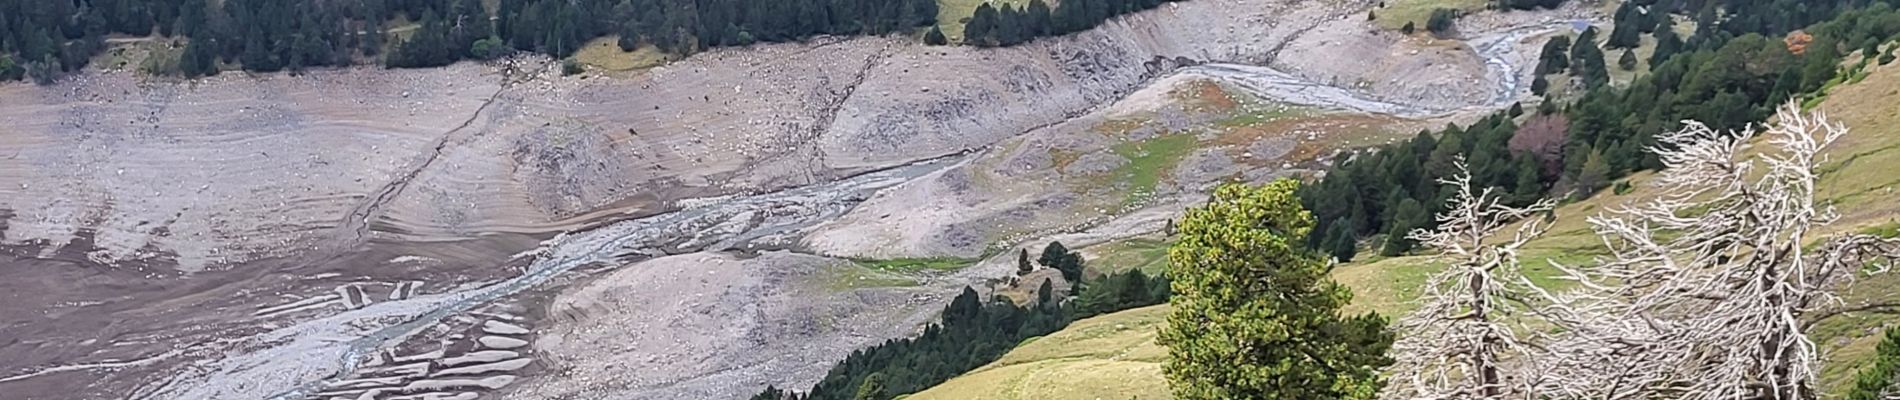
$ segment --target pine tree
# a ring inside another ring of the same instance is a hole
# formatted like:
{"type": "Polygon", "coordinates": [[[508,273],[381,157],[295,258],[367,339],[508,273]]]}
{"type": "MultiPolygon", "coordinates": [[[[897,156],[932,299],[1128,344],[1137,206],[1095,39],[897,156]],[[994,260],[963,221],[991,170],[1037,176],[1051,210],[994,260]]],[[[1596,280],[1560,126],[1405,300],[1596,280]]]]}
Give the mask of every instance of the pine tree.
{"type": "Polygon", "coordinates": [[[1182,222],[1180,239],[1170,250],[1173,307],[1157,341],[1168,347],[1169,357],[1163,369],[1176,399],[1188,400],[1245,398],[1268,399],[1369,399],[1375,394],[1379,385],[1379,368],[1392,363],[1384,354],[1394,338],[1384,330],[1385,320],[1373,314],[1345,317],[1339,310],[1352,298],[1348,290],[1328,279],[1328,263],[1300,246],[1299,239],[1309,234],[1314,224],[1294,194],[1299,183],[1283,179],[1260,188],[1230,184],[1217,188],[1209,204],[1190,210],[1182,222]]]}
{"type": "Polygon", "coordinates": [[[963,43],[981,46],[993,46],[997,45],[995,29],[997,29],[998,19],[998,12],[987,1],[977,7],[965,26],[963,43]]]}
{"type": "Polygon", "coordinates": [[[1047,279],[1043,279],[1037,290],[1037,305],[1040,307],[1050,307],[1055,305],[1053,295],[1053,280],[1047,279]]]}
{"type": "Polygon", "coordinates": [[[1389,257],[1399,256],[1410,250],[1416,245],[1416,241],[1409,237],[1412,230],[1430,227],[1431,216],[1416,199],[1407,198],[1399,204],[1394,214],[1394,221],[1389,232],[1387,233],[1385,245],[1381,250],[1381,255],[1389,257]]]}
{"type": "Polygon", "coordinates": [[[1046,36],[1055,33],[1052,18],[1052,10],[1044,0],[1031,0],[1025,9],[1027,22],[1031,25],[1030,30],[1036,36],[1046,36]]]}
{"type": "Polygon", "coordinates": [[[1884,400],[1893,398],[1900,390],[1896,390],[1896,385],[1900,385],[1900,328],[1891,328],[1886,331],[1884,338],[1877,346],[1873,362],[1859,373],[1852,387],[1846,396],[1846,400],[1884,400]]]}
{"type": "Polygon", "coordinates": [[[1415,33],[1416,29],[1414,22],[1408,21],[1401,27],[1400,31],[1405,35],[1411,35],[1415,33]]]}
{"type": "Polygon", "coordinates": [[[1034,265],[1031,264],[1026,249],[1020,249],[1017,264],[1018,268],[1017,273],[1018,276],[1026,275],[1034,271],[1034,265]]]}
{"type": "Polygon", "coordinates": [[[1427,28],[1433,34],[1440,37],[1445,37],[1451,33],[1455,28],[1454,23],[1459,14],[1456,10],[1440,8],[1432,11],[1428,19],[1427,28]]]}
{"type": "Polygon", "coordinates": [[[1552,38],[1545,43],[1540,54],[1539,64],[1536,68],[1536,73],[1540,75],[1563,72],[1570,67],[1568,55],[1571,43],[1569,37],[1560,35],[1552,38]]]}
{"type": "Polygon", "coordinates": [[[1115,290],[1117,299],[1114,310],[1126,309],[1141,306],[1148,302],[1150,290],[1148,276],[1138,268],[1119,274],[1116,278],[1115,290]]]}
{"type": "Polygon", "coordinates": [[[852,400],[887,400],[889,396],[886,392],[883,372],[873,373],[861,383],[852,400]]]}
{"type": "Polygon", "coordinates": [[[938,26],[933,26],[924,36],[923,40],[925,44],[933,46],[939,46],[949,44],[946,37],[938,26]]]}
{"type": "Polygon", "coordinates": [[[1356,254],[1356,239],[1352,222],[1343,218],[1331,223],[1324,241],[1326,253],[1339,263],[1350,262],[1356,254]]]}
{"type": "Polygon", "coordinates": [[[1660,65],[1682,50],[1684,43],[1674,30],[1671,19],[1664,17],[1656,32],[1657,45],[1648,61],[1649,65],[1653,68],[1660,65]]]}
{"type": "Polygon", "coordinates": [[[1634,48],[1640,44],[1641,29],[1639,19],[1647,18],[1636,9],[1636,2],[1625,2],[1617,9],[1614,19],[1614,26],[1605,46],[1612,48],[1634,48]]]}
{"type": "Polygon", "coordinates": [[[1588,154],[1578,175],[1577,180],[1579,187],[1580,195],[1588,195],[1607,186],[1610,178],[1611,168],[1600,149],[1591,149],[1588,154]]]}
{"type": "Polygon", "coordinates": [[[1051,242],[1045,249],[1038,260],[1043,266],[1057,269],[1066,281],[1072,284],[1080,282],[1084,266],[1080,255],[1070,251],[1059,242],[1051,242]]]}
{"type": "Polygon", "coordinates": [[[1527,154],[1518,157],[1515,170],[1516,174],[1515,181],[1512,188],[1512,204],[1530,204],[1541,198],[1544,190],[1541,177],[1541,168],[1534,156],[1527,154]]]}
{"type": "Polygon", "coordinates": [[[1636,69],[1638,61],[1633,49],[1625,49],[1619,58],[1618,63],[1619,67],[1626,71],[1633,71],[1636,69]]]}

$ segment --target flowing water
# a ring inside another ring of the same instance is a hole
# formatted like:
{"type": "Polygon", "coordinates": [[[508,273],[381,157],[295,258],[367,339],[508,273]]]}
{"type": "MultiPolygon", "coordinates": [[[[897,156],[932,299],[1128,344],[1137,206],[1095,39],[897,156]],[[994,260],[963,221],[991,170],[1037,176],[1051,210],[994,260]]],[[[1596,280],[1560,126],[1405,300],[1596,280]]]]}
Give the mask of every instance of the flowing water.
{"type": "Polygon", "coordinates": [[[1523,83],[1527,66],[1517,62],[1528,58],[1519,52],[1519,43],[1528,38],[1552,32],[1567,26],[1567,22],[1521,26],[1479,36],[1465,42],[1486,65],[1487,84],[1491,86],[1490,94],[1484,103],[1452,107],[1434,107],[1388,101],[1365,92],[1299,77],[1271,67],[1239,64],[1213,63],[1184,68],[1179,72],[1216,78],[1231,83],[1260,97],[1288,103],[1410,118],[1433,118],[1471,109],[1493,110],[1506,107],[1520,98],[1528,88],[1523,83]]]}
{"type": "Polygon", "coordinates": [[[578,267],[600,263],[611,265],[624,258],[682,252],[736,248],[760,239],[796,230],[837,217],[881,190],[957,164],[968,156],[956,155],[863,174],[832,182],[755,195],[737,195],[683,202],[678,211],[608,224],[591,230],[557,236],[529,255],[536,257],[524,274],[504,281],[469,289],[378,304],[298,324],[259,336],[274,347],[220,361],[227,364],[203,379],[203,384],[173,394],[161,389],[156,398],[244,398],[301,399],[323,390],[327,382],[347,377],[369,357],[449,317],[536,286],[578,267]],[[396,317],[403,322],[371,329],[351,329],[349,322],[396,317]],[[308,380],[313,375],[324,379],[308,380]]]}

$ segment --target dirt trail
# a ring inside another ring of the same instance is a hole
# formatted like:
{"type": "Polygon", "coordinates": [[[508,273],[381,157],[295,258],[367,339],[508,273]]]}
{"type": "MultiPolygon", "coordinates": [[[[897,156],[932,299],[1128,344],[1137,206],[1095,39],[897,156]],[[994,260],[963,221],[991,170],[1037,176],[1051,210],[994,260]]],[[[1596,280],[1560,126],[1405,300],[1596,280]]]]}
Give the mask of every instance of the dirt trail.
{"type": "Polygon", "coordinates": [[[352,233],[351,237],[348,241],[333,242],[329,248],[335,251],[363,243],[370,234],[370,221],[394,198],[401,195],[415,178],[439,159],[445,150],[456,138],[456,134],[472,125],[508,88],[505,83],[485,99],[467,119],[441,135],[419,163],[407,168],[394,179],[383,185],[368,199],[353,209],[339,225],[339,231],[352,233]]]}

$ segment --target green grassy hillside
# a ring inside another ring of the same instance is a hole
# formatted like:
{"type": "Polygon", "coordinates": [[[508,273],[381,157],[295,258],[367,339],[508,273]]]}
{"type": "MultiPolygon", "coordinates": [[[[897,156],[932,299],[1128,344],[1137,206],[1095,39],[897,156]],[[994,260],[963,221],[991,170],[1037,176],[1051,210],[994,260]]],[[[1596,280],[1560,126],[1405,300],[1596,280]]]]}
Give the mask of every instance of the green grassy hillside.
{"type": "Polygon", "coordinates": [[[1154,342],[1159,326],[1164,323],[1168,308],[1162,305],[1128,310],[1078,321],[1061,331],[1039,338],[1030,339],[998,361],[920,393],[907,397],[908,400],[945,399],[1163,399],[1169,396],[1161,374],[1161,363],[1167,350],[1154,342]]]}
{"type": "MultiPolygon", "coordinates": [[[[1159,373],[1165,350],[1154,343],[1156,325],[1165,322],[1165,305],[1121,312],[1080,321],[1060,332],[1026,343],[999,361],[910,398],[915,399],[1166,399],[1166,384],[1159,373]]],[[[1861,232],[1900,234],[1900,162],[1900,114],[1893,106],[1900,97],[1900,63],[1872,67],[1863,80],[1834,89],[1818,108],[1833,120],[1848,125],[1853,133],[1829,149],[1819,192],[1823,200],[1836,206],[1843,216],[1830,233],[1861,232]]],[[[1559,208],[1552,231],[1525,247],[1526,272],[1541,277],[1553,273],[1548,261],[1581,262],[1605,253],[1584,219],[1613,207],[1646,196],[1645,174],[1629,178],[1637,188],[1621,196],[1607,192],[1559,208]]],[[[1427,255],[1366,260],[1338,267],[1333,277],[1355,291],[1354,308],[1394,315],[1408,311],[1424,277],[1436,269],[1436,262],[1427,255]]],[[[1878,342],[1880,330],[1900,323],[1893,315],[1863,314],[1832,318],[1817,324],[1813,336],[1826,358],[1823,387],[1830,393],[1841,393],[1864,364],[1878,342]]],[[[1900,292],[1900,276],[1886,275],[1860,279],[1843,295],[1850,303],[1900,292]]],[[[1147,257],[1127,257],[1128,262],[1139,266],[1152,262],[1147,257]]],[[[1125,247],[1150,248],[1153,242],[1125,247]]]]}

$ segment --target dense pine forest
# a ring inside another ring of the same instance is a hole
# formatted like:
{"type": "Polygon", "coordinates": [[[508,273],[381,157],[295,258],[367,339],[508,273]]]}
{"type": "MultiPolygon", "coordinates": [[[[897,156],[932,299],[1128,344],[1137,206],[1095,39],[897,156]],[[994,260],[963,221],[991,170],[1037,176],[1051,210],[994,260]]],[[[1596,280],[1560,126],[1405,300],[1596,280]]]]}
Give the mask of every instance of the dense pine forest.
{"type": "Polygon", "coordinates": [[[1893,52],[1881,53],[1878,45],[1900,37],[1900,15],[1889,0],[1635,0],[1618,9],[1611,36],[1598,41],[1601,33],[1592,28],[1574,38],[1555,37],[1544,49],[1532,90],[1542,95],[1558,87],[1571,88],[1570,95],[1553,97],[1533,113],[1517,108],[1465,127],[1451,126],[1437,132],[1422,132],[1412,140],[1346,155],[1319,180],[1302,188],[1302,200],[1319,222],[1307,244],[1345,261],[1354,258],[1359,240],[1382,235],[1377,250],[1387,256],[1403,254],[1414,245],[1404,237],[1409,230],[1436,226],[1431,216],[1441,211],[1447,196],[1434,182],[1455,172],[1453,163],[1461,159],[1470,164],[1476,183],[1495,188],[1511,202],[1525,204],[1547,196],[1570,197],[1587,196],[1632,173],[1661,168],[1661,162],[1645,149],[1656,145],[1655,134],[1680,129],[1680,120],[1699,120],[1717,129],[1738,129],[1765,119],[1775,106],[1790,99],[1814,99],[1829,86],[1854,77],[1839,66],[1848,57],[1859,52],[1864,62],[1892,62],[1893,52]],[[1642,35],[1654,36],[1658,43],[1651,70],[1623,86],[1610,84],[1604,48],[1629,47],[1640,41],[1642,35]],[[1697,29],[1686,40],[1677,36],[1673,26],[1692,21],[1697,29]],[[1805,26],[1805,34],[1789,34],[1805,26]]]}
{"type": "MultiPolygon", "coordinates": [[[[751,398],[755,400],[885,400],[926,389],[996,360],[1027,338],[1044,335],[1060,330],[1075,320],[1106,313],[1168,302],[1170,282],[1166,277],[1149,277],[1137,269],[1125,272],[1106,274],[1085,281],[1070,298],[1055,291],[1050,280],[1040,281],[1033,304],[1019,305],[1001,297],[986,300],[973,289],[965,288],[942,312],[941,322],[927,326],[921,335],[911,338],[889,340],[882,344],[854,352],[832,368],[820,382],[807,392],[770,387],[751,398]]],[[[1081,256],[1057,242],[1046,247],[1039,259],[1042,265],[1060,271],[1067,281],[1082,280],[1085,263],[1081,256]]],[[[1034,271],[1025,252],[1021,257],[1022,273],[1034,271]]]]}
{"type": "MultiPolygon", "coordinates": [[[[379,62],[390,67],[433,67],[469,59],[491,59],[522,50],[562,58],[570,55],[591,39],[616,34],[624,51],[648,44],[673,54],[688,54],[714,47],[803,40],[818,35],[909,35],[921,32],[927,44],[949,44],[935,25],[960,21],[939,21],[937,0],[502,0],[491,10],[477,0],[358,0],[318,1],[234,0],[56,0],[0,2],[0,80],[32,79],[43,83],[86,66],[90,58],[105,49],[107,37],[155,38],[182,48],[176,59],[155,72],[193,77],[211,75],[232,67],[264,72],[379,62]]],[[[983,5],[967,23],[971,33],[964,43],[982,46],[1005,46],[1088,29],[1113,16],[1152,8],[1169,0],[1071,0],[1056,8],[1038,0],[1021,9],[983,5]]]]}
{"type": "Polygon", "coordinates": [[[987,2],[979,6],[965,25],[965,43],[985,47],[1017,45],[1040,37],[1063,35],[1089,29],[1115,16],[1154,8],[1162,4],[1181,0],[1070,0],[1060,2],[1060,7],[1052,7],[1042,0],[1033,0],[1019,8],[1004,2],[1001,7],[995,7],[987,2]]]}

